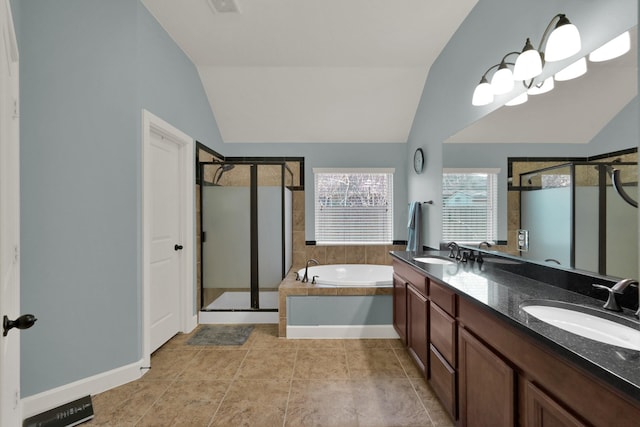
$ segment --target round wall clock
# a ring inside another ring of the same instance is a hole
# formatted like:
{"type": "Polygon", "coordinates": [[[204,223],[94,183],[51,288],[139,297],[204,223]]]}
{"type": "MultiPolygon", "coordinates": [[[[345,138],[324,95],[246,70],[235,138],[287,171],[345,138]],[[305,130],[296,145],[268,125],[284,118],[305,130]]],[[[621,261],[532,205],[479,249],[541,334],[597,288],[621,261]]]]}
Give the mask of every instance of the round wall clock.
{"type": "Polygon", "coordinates": [[[419,148],[415,150],[413,162],[414,160],[414,168],[415,172],[419,174],[423,171],[424,165],[424,154],[422,149],[420,148],[419,148]]]}

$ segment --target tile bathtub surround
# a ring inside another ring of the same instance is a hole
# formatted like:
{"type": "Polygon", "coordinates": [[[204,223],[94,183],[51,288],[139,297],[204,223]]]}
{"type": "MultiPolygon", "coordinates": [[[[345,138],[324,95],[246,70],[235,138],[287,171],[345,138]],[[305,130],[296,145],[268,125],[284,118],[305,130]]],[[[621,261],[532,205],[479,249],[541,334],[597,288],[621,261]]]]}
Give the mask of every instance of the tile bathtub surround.
{"type": "Polygon", "coordinates": [[[347,296],[370,295],[393,295],[393,287],[345,287],[341,288],[335,287],[319,287],[310,283],[305,283],[295,280],[295,273],[298,269],[292,269],[287,276],[281,283],[278,289],[279,293],[279,303],[278,307],[279,317],[279,328],[278,332],[280,337],[286,337],[287,315],[286,302],[287,304],[287,296],[293,295],[298,296],[315,295],[313,296],[323,295],[327,296],[340,295],[347,296]]]}
{"type": "Polygon", "coordinates": [[[453,425],[399,340],[288,340],[277,337],[277,325],[257,325],[249,338],[242,346],[199,347],[185,345],[191,335],[179,334],[152,355],[152,368],[143,378],[93,397],[95,418],[85,425],[106,426],[270,426],[396,426],[449,427],[453,425]]]}

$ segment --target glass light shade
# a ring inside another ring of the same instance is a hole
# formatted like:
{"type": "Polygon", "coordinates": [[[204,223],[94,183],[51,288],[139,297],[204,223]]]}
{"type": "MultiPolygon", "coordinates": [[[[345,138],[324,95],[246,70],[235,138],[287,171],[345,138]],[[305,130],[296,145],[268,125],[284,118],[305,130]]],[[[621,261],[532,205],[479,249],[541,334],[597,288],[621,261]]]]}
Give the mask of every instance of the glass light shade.
{"type": "Polygon", "coordinates": [[[486,78],[483,77],[480,83],[476,87],[474,91],[472,101],[472,105],[477,106],[482,106],[487,105],[493,102],[494,98],[492,87],[487,81],[486,78]]]}
{"type": "Polygon", "coordinates": [[[491,86],[494,94],[497,95],[504,94],[510,92],[514,87],[514,83],[513,74],[509,68],[505,65],[503,68],[502,64],[499,69],[495,72],[491,80],[491,86]]]}
{"type": "Polygon", "coordinates": [[[554,80],[553,76],[546,78],[540,85],[534,85],[527,90],[528,95],[536,95],[543,94],[549,92],[554,89],[554,80]]]}
{"type": "Polygon", "coordinates": [[[545,60],[549,62],[558,61],[571,57],[581,50],[581,40],[579,32],[576,26],[570,23],[566,17],[562,16],[556,27],[549,36],[546,44],[545,55],[545,60]]]}
{"type": "Polygon", "coordinates": [[[523,92],[523,93],[517,96],[506,103],[504,104],[507,106],[514,106],[522,104],[526,102],[527,102],[528,98],[527,92],[523,92]]]}
{"type": "Polygon", "coordinates": [[[539,51],[533,49],[523,51],[517,58],[514,66],[513,77],[514,80],[529,80],[539,75],[542,71],[542,61],[539,51]]]}
{"type": "Polygon", "coordinates": [[[601,62],[613,59],[623,55],[630,50],[630,33],[627,31],[606,43],[589,54],[589,60],[593,62],[601,62]]]}
{"type": "Polygon", "coordinates": [[[586,58],[584,57],[569,65],[555,74],[555,81],[567,81],[581,76],[587,72],[587,65],[586,58]]]}

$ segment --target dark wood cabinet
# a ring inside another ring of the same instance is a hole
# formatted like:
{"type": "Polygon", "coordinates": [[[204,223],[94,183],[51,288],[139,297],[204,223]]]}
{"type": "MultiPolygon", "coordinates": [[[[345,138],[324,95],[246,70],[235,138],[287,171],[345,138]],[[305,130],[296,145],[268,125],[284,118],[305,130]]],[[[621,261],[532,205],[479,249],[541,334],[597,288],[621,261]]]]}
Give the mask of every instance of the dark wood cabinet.
{"type": "Polygon", "coordinates": [[[503,320],[500,315],[481,303],[456,292],[448,286],[426,277],[407,263],[394,260],[394,306],[394,326],[443,405],[460,427],[468,426],[575,427],[586,425],[598,427],[636,427],[640,425],[640,401],[599,378],[589,371],[503,320]]]}
{"type": "Polygon", "coordinates": [[[393,325],[400,338],[405,346],[407,342],[407,284],[402,277],[394,274],[393,279],[393,325]]]}
{"type": "MultiPolygon", "coordinates": [[[[523,380],[522,407],[524,414],[524,427],[586,427],[586,424],[583,423],[565,409],[555,400],[549,396],[529,381],[523,380]]],[[[614,419],[611,423],[615,423],[614,419]]]]}
{"type": "Polygon", "coordinates": [[[461,427],[484,427],[488,426],[497,427],[513,427],[515,423],[514,414],[516,390],[514,370],[506,363],[464,328],[460,326],[458,347],[459,355],[458,373],[459,377],[459,418],[461,427]]]}
{"type": "Polygon", "coordinates": [[[420,369],[426,377],[428,370],[428,302],[426,297],[419,292],[410,283],[407,287],[407,321],[408,325],[407,338],[407,345],[409,352],[420,369]]]}
{"type": "Polygon", "coordinates": [[[430,315],[429,319],[430,327],[430,342],[452,367],[456,367],[456,322],[454,318],[448,315],[445,311],[432,301],[430,304],[430,315]]]}
{"type": "Polygon", "coordinates": [[[456,406],[457,401],[456,396],[456,376],[455,371],[432,344],[430,345],[429,358],[429,363],[430,373],[429,382],[434,391],[439,398],[445,409],[453,419],[456,419],[456,406]]]}

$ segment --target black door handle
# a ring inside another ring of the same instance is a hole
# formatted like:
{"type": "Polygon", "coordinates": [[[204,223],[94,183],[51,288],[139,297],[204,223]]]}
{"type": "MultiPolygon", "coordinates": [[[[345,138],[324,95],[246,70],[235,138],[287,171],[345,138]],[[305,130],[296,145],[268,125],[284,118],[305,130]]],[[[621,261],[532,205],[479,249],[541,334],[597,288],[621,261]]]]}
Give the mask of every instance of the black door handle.
{"type": "Polygon", "coordinates": [[[178,244],[175,244],[174,249],[176,251],[182,250],[183,248],[183,246],[178,244]]]}
{"type": "Polygon", "coordinates": [[[6,336],[8,333],[8,331],[14,328],[21,329],[27,329],[33,326],[37,319],[36,319],[34,315],[30,314],[26,314],[19,317],[15,320],[9,320],[8,316],[5,315],[3,318],[3,336],[6,336]]]}

